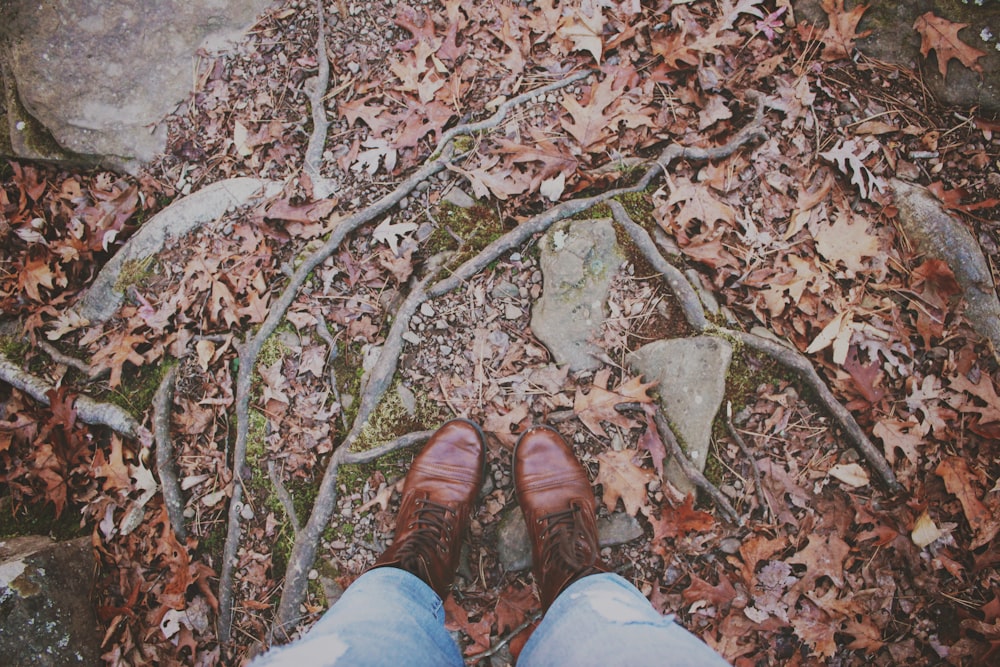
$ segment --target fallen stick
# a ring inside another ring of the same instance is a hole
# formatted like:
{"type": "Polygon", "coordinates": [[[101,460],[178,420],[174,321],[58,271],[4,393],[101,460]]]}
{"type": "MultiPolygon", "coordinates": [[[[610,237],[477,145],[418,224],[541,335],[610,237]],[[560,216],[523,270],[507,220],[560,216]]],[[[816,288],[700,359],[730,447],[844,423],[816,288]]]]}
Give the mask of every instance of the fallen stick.
{"type": "Polygon", "coordinates": [[[749,448],[742,437],[736,429],[732,419],[732,403],[727,401],[726,412],[726,421],[727,429],[730,435],[737,444],[743,454],[749,461],[755,484],[755,492],[757,496],[758,503],[764,512],[764,516],[765,520],[770,521],[773,516],[773,511],[768,500],[763,488],[761,476],[759,468],[749,448]]]}
{"type": "Polygon", "coordinates": [[[284,485],[276,468],[273,459],[268,459],[267,464],[268,476],[274,488],[274,491],[285,512],[288,519],[292,526],[294,534],[297,535],[301,529],[301,525],[299,521],[292,497],[284,485]]]}
{"type": "Polygon", "coordinates": [[[498,642],[483,652],[465,657],[465,665],[476,665],[483,659],[493,656],[511,641],[515,637],[541,618],[544,613],[540,611],[536,611],[528,615],[525,620],[498,640],[498,642]]]}

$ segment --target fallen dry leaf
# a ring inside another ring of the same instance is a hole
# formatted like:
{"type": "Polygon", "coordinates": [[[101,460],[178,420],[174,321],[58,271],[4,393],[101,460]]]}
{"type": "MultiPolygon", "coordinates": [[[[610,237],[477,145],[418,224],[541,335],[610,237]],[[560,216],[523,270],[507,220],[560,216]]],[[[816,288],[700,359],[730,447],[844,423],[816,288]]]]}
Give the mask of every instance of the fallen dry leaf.
{"type": "Polygon", "coordinates": [[[619,451],[604,451],[596,457],[600,464],[599,472],[594,484],[601,484],[603,489],[603,501],[610,511],[614,511],[619,498],[630,515],[637,515],[640,511],[649,516],[649,505],[647,495],[647,484],[655,478],[655,473],[639,466],[635,462],[638,452],[626,449],[619,451]]]}
{"type": "Polygon", "coordinates": [[[943,479],[948,492],[957,497],[961,504],[965,515],[973,531],[973,539],[970,548],[975,549],[988,543],[1000,532],[1000,515],[990,511],[978,497],[976,485],[977,478],[964,458],[954,456],[943,459],[934,472],[943,479]]]}
{"type": "Polygon", "coordinates": [[[921,53],[924,57],[928,56],[931,50],[936,51],[938,67],[942,77],[947,76],[948,63],[953,59],[958,59],[964,66],[981,73],[982,68],[978,63],[978,59],[986,55],[986,53],[968,45],[959,38],[958,34],[961,29],[968,27],[968,24],[952,22],[937,16],[932,12],[927,12],[915,20],[913,27],[921,36],[921,53]]]}

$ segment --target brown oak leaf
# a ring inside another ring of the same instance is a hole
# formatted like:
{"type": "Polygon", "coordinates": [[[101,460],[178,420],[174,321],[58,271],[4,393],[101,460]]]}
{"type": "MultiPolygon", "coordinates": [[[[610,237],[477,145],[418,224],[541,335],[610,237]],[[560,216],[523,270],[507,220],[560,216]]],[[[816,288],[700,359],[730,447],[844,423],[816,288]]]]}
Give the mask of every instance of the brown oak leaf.
{"type": "Polygon", "coordinates": [[[135,350],[134,346],[148,341],[145,336],[132,334],[125,334],[112,338],[93,356],[92,365],[98,369],[107,368],[111,370],[109,384],[112,389],[120,384],[124,364],[128,362],[136,366],[141,366],[145,361],[143,356],[135,350]]]}
{"type": "Polygon", "coordinates": [[[694,496],[689,494],[681,506],[674,509],[668,505],[663,507],[660,519],[656,520],[650,519],[654,532],[654,540],[670,539],[683,536],[692,532],[701,532],[709,530],[714,526],[714,517],[709,513],[694,509],[694,496]]]}
{"type": "Polygon", "coordinates": [[[944,459],[934,472],[943,479],[948,492],[957,497],[961,504],[965,515],[973,531],[972,550],[991,542],[1000,530],[1000,514],[994,513],[978,498],[976,476],[964,458],[953,456],[944,459]]]}
{"type": "Polygon", "coordinates": [[[584,394],[578,389],[574,401],[574,411],[579,419],[591,432],[600,437],[607,437],[607,433],[601,425],[602,420],[628,429],[638,426],[633,419],[617,411],[614,407],[620,403],[637,402],[647,404],[653,402],[648,392],[656,383],[643,383],[640,377],[635,377],[622,383],[612,391],[605,389],[610,373],[605,369],[595,374],[594,383],[589,393],[584,394]]]}
{"type": "Polygon", "coordinates": [[[638,454],[635,450],[604,451],[596,457],[600,464],[599,473],[594,482],[603,486],[603,501],[610,511],[614,510],[620,498],[626,510],[630,515],[636,515],[641,511],[648,516],[650,511],[650,507],[647,496],[647,484],[655,478],[655,473],[636,464],[635,460],[638,454]]]}
{"type": "Polygon", "coordinates": [[[829,24],[826,30],[819,39],[824,45],[822,59],[828,61],[837,60],[850,57],[856,39],[867,36],[870,32],[857,33],[857,26],[868,6],[859,4],[849,11],[844,8],[844,0],[823,0],[822,8],[828,15],[829,24]]]}
{"type": "Polygon", "coordinates": [[[490,640],[493,612],[484,613],[479,621],[475,622],[469,620],[469,615],[455,600],[453,596],[449,595],[444,602],[444,607],[446,614],[446,620],[445,627],[450,631],[460,630],[472,640],[465,650],[466,655],[470,655],[490,649],[490,640]]]}
{"type": "Polygon", "coordinates": [[[838,588],[844,585],[844,561],[850,551],[850,546],[834,533],[824,537],[817,535],[810,535],[806,547],[787,559],[788,563],[805,565],[807,569],[801,580],[800,586],[807,590],[811,588],[813,583],[821,576],[828,576],[838,588]]]}
{"type": "Polygon", "coordinates": [[[946,77],[948,63],[953,59],[957,59],[965,66],[977,72],[981,72],[982,68],[976,61],[987,54],[964,43],[958,36],[959,31],[969,24],[952,22],[937,16],[932,12],[928,12],[917,18],[913,26],[922,38],[920,50],[923,56],[927,57],[931,49],[936,51],[938,67],[942,77],[946,77]]]}

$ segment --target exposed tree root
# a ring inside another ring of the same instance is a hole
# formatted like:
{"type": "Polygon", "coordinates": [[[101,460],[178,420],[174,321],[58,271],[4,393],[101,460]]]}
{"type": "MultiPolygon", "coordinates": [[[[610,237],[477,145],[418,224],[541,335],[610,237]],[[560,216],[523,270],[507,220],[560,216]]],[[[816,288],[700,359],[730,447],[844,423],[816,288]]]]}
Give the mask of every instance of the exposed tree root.
{"type": "Polygon", "coordinates": [[[326,198],[333,192],[335,184],[324,178],[321,173],[322,159],[329,123],[326,113],[325,99],[329,82],[330,69],[329,60],[326,56],[327,51],[325,11],[323,0],[317,0],[315,9],[318,17],[318,31],[316,47],[318,71],[315,85],[308,95],[310,103],[313,128],[304,158],[304,170],[312,180],[314,192],[317,198],[326,198]]]}
{"type": "Polygon", "coordinates": [[[37,344],[39,348],[47,354],[52,360],[58,364],[73,368],[86,376],[91,381],[101,378],[102,376],[110,374],[110,369],[107,368],[96,370],[80,359],[64,354],[47,342],[39,340],[37,344]]]}
{"type": "Polygon", "coordinates": [[[633,221],[620,203],[611,201],[609,205],[616,221],[622,226],[645,257],[657,271],[661,271],[669,287],[673,290],[689,323],[697,332],[717,335],[739,341],[743,344],[767,355],[793,372],[814,391],[822,406],[837,420],[851,444],[857,447],[889,491],[894,494],[903,490],[885,458],[868,438],[851,414],[835,397],[808,359],[796,350],[766,338],[754,334],[712,325],[706,318],[702,304],[694,290],[680,271],[671,265],[659,252],[646,231],[633,221]]]}
{"type": "MultiPolygon", "coordinates": [[[[620,195],[642,191],[674,160],[681,157],[694,160],[716,159],[728,156],[749,142],[762,137],[763,108],[759,103],[755,120],[724,145],[711,148],[687,148],[677,145],[668,146],[634,186],[611,190],[589,197],[564,202],[525,222],[490,244],[447,277],[429,287],[427,277],[415,287],[401,309],[387,337],[385,346],[362,394],[363,405],[377,406],[395,371],[409,317],[425,300],[446,294],[477,274],[502,255],[521,246],[533,235],[543,233],[553,224],[620,195]]],[[[286,571],[285,584],[272,627],[272,636],[287,638],[299,620],[299,608],[305,596],[308,570],[312,568],[320,535],[328,520],[336,499],[336,476],[340,464],[347,462],[347,448],[342,444],[331,457],[316,500],[312,516],[296,541],[286,571]]],[[[496,125],[503,106],[490,120],[454,128],[446,137],[487,129],[496,125]],[[463,127],[476,129],[458,132],[463,127]]],[[[365,409],[361,409],[345,442],[348,448],[360,432],[368,415],[365,409]]],[[[565,80],[506,102],[508,108],[546,90],[567,85],[572,80],[565,80]]],[[[275,307],[285,302],[284,293],[272,309],[268,322],[275,314],[275,307]]],[[[250,372],[244,365],[246,361],[241,353],[241,374],[250,372]]],[[[238,392],[237,417],[241,405],[238,392]]]]}
{"type": "MultiPolygon", "coordinates": [[[[234,485],[228,516],[227,535],[221,567],[218,628],[220,643],[229,643],[231,628],[234,590],[233,583],[235,560],[241,533],[239,508],[242,500],[247,438],[249,423],[249,402],[252,374],[259,352],[267,338],[274,332],[311,272],[337,250],[348,235],[362,225],[372,221],[392,209],[419,184],[444,169],[453,156],[452,142],[456,137],[493,129],[499,125],[511,109],[525,103],[537,95],[552,92],[589,76],[590,71],[584,71],[511,99],[501,104],[495,113],[483,121],[459,125],[445,132],[428,161],[392,191],[368,207],[340,221],[325,244],[308,256],[290,278],[287,285],[271,306],[267,317],[258,330],[242,344],[237,346],[240,362],[236,383],[236,437],[233,452],[233,467],[238,483],[234,485]]],[[[316,544],[305,546],[306,537],[314,533],[309,528],[317,523],[310,518],[296,543],[286,576],[286,586],[275,622],[275,628],[283,628],[296,613],[305,591],[304,575],[311,567],[315,554],[316,544]],[[289,598],[289,584],[299,599],[289,598]],[[308,562],[303,573],[295,568],[308,562]]],[[[334,481],[339,461],[335,455],[330,462],[334,481]]],[[[351,433],[359,428],[357,420],[351,433]]],[[[316,506],[322,512],[321,503],[317,501],[316,506]]],[[[335,498],[335,487],[329,495],[335,498]]],[[[325,57],[325,50],[318,57],[325,57]]]]}
{"type": "Polygon", "coordinates": [[[716,506],[727,521],[739,526],[743,526],[743,521],[725,496],[703,474],[688,458],[681,448],[677,439],[661,410],[657,409],[654,415],[654,420],[661,439],[667,446],[671,455],[679,464],[687,478],[698,488],[710,496],[716,506]]]}
{"type": "Polygon", "coordinates": [[[170,435],[170,421],[174,390],[178,369],[178,365],[173,365],[167,371],[161,381],[153,400],[153,431],[156,453],[156,464],[162,492],[170,523],[178,539],[182,540],[187,536],[184,517],[184,499],[178,483],[173,445],[170,435]]]}
{"type": "Polygon", "coordinates": [[[301,524],[298,517],[291,494],[287,490],[282,481],[273,459],[269,459],[267,463],[268,475],[273,486],[275,494],[280,502],[293,529],[294,534],[297,536],[301,529],[301,524]]]}
{"type": "MultiPolygon", "coordinates": [[[[88,396],[78,395],[73,403],[78,419],[87,424],[105,426],[126,437],[137,439],[145,446],[150,446],[153,441],[152,434],[137,421],[125,410],[114,404],[95,401],[88,396]]],[[[51,405],[47,393],[55,389],[50,383],[23,370],[0,353],[0,380],[25,393],[44,405],[51,405]]]]}

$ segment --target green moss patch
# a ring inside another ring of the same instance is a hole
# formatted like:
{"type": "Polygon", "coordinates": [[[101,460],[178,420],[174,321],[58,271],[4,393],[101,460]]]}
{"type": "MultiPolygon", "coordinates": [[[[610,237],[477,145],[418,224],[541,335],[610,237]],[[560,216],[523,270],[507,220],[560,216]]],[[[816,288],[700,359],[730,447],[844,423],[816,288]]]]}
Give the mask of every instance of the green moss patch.
{"type": "Polygon", "coordinates": [[[497,212],[485,205],[479,204],[467,209],[445,202],[438,209],[435,216],[438,226],[427,240],[425,246],[427,255],[432,256],[441,252],[449,251],[456,252],[449,262],[449,267],[453,268],[472,257],[505,233],[504,225],[497,212]]]}

